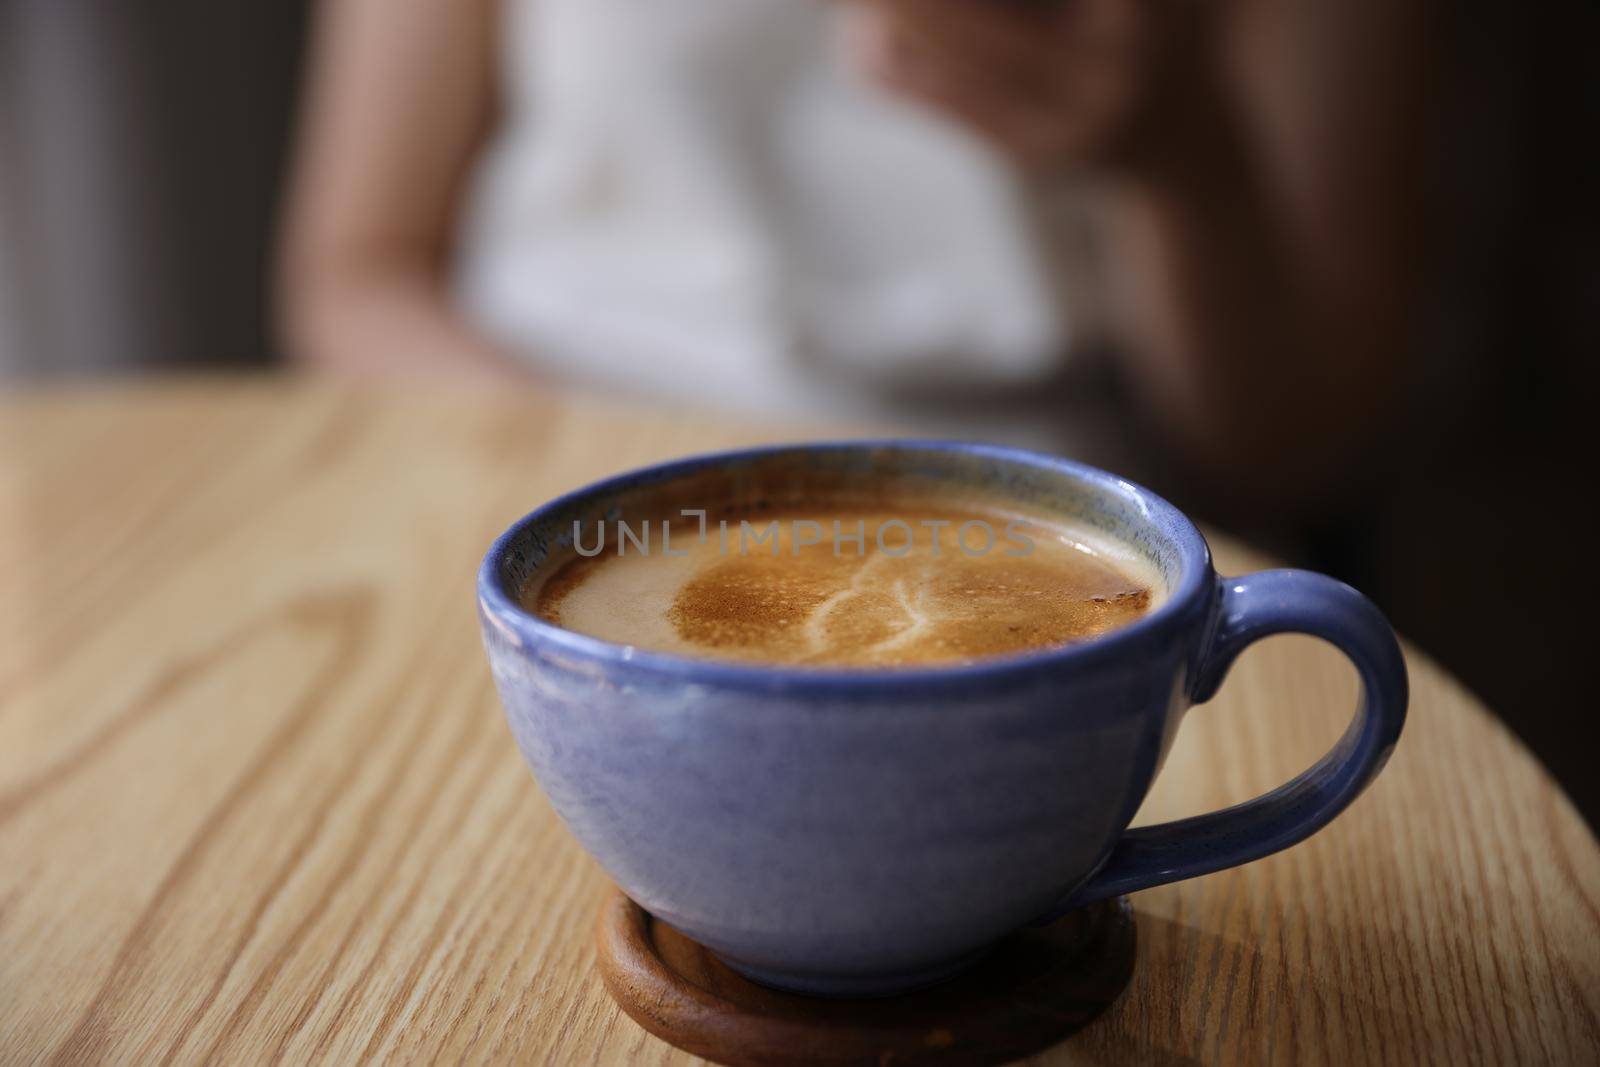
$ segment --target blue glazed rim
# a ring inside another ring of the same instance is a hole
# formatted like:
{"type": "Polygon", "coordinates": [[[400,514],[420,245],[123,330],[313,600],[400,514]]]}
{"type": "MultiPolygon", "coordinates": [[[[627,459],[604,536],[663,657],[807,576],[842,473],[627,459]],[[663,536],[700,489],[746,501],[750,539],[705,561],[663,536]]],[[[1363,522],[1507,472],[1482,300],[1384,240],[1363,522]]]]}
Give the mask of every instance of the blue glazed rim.
{"type": "Polygon", "coordinates": [[[905,438],[868,439],[777,444],[696,454],[615,474],[556,497],[523,516],[493,541],[480,566],[476,583],[480,610],[487,622],[511,637],[522,652],[545,647],[605,667],[691,684],[742,689],[853,693],[869,690],[941,689],[969,684],[990,685],[1002,677],[1066,668],[1128,653],[1133,647],[1164,636],[1199,607],[1212,572],[1210,548],[1202,533],[1180,510],[1155,493],[1121,477],[1083,463],[1025,449],[952,440],[905,438]],[[565,629],[528,613],[506,587],[504,567],[510,549],[527,528],[588,498],[672,480],[721,463],[754,461],[787,453],[893,450],[927,453],[956,453],[1031,467],[1069,478],[1129,502],[1176,547],[1181,566],[1178,581],[1163,604],[1147,616],[1094,640],[936,667],[896,668],[824,668],[769,666],[648,651],[565,629]]]}

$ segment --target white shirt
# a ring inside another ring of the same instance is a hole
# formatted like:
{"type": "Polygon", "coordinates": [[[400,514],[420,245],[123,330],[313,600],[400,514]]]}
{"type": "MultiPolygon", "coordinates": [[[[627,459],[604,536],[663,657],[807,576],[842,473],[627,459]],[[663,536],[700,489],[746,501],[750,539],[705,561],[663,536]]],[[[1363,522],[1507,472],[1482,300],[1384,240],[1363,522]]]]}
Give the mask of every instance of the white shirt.
{"type": "Polygon", "coordinates": [[[551,376],[754,413],[856,413],[873,409],[872,394],[909,386],[926,391],[1021,387],[1059,372],[1067,335],[1056,284],[1018,180],[997,156],[956,125],[863,82],[846,60],[847,7],[818,0],[507,0],[503,38],[505,118],[476,178],[460,243],[459,296],[479,328],[551,376]]]}

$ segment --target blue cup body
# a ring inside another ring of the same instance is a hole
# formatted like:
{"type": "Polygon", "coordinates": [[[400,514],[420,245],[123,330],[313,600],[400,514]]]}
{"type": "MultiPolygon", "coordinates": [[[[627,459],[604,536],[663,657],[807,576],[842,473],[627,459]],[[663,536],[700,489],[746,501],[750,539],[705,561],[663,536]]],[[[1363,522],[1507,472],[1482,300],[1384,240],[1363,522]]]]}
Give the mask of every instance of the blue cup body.
{"type": "Polygon", "coordinates": [[[907,441],[802,445],[698,457],[614,478],[553,501],[516,523],[489,550],[477,583],[484,641],[513,735],[549,800],[579,842],[629,896],[751,977],[781,988],[826,995],[879,995],[926,984],[954,972],[1013,930],[1099,898],[1228,867],[1292,844],[1327,823],[1375,775],[1398,737],[1405,710],[1405,671],[1391,630],[1364,598],[1330,579],[1293,570],[1219,580],[1200,531],[1169,503],[1113,475],[1053,457],[981,445],[907,441]],[[635,650],[555,627],[518,607],[521,584],[566,553],[575,522],[622,514],[655,495],[699,482],[732,490],[755,481],[802,481],[814,475],[826,480],[889,478],[996,491],[1022,505],[1062,508],[1143,553],[1163,576],[1167,596],[1150,615],[1089,643],[939,668],[826,670],[726,663],[635,650]],[[1248,805],[1159,827],[1126,830],[1163,761],[1185,709],[1214,692],[1233,655],[1257,637],[1286,630],[1317,633],[1344,647],[1363,674],[1363,703],[1339,746],[1306,774],[1248,805]]]}

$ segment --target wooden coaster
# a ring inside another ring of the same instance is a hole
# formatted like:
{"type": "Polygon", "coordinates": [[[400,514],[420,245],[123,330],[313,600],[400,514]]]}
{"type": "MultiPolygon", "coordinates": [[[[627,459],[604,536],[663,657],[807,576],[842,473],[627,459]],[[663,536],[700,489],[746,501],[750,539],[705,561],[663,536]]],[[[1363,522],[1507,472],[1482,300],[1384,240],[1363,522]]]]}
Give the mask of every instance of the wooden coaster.
{"type": "Polygon", "coordinates": [[[1126,898],[1103,902],[1068,914],[1053,925],[1018,932],[969,970],[937,986],[895,997],[853,1000],[822,999],[771,990],[739,976],[704,948],[650,915],[619,891],[613,890],[602,908],[597,929],[598,967],[614,999],[639,1024],[661,1039],[720,1064],[777,1067],[829,1064],[972,1065],[1004,1063],[1047,1048],[1084,1026],[1119,996],[1133,972],[1136,928],[1126,898]]]}

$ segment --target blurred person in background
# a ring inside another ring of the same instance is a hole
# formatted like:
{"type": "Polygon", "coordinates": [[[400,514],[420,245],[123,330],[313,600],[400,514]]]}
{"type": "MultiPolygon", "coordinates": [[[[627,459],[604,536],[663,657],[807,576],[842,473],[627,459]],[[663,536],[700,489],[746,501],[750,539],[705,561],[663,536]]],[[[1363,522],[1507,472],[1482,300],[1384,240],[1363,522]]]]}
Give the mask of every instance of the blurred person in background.
{"type": "Polygon", "coordinates": [[[1538,553],[1578,531],[1543,518],[1575,473],[1577,413],[1593,384],[1595,229],[1581,170],[1566,165],[1562,141],[1597,128],[1584,42],[1594,40],[1592,12],[1561,4],[1539,12],[1389,0],[1169,3],[1128,0],[501,0],[327,0],[320,13],[283,261],[284,317],[293,352],[310,365],[356,373],[571,381],[756,415],[888,416],[915,429],[1028,443],[1125,470],[1206,516],[1372,591],[1402,628],[1458,671],[1534,743],[1593,818],[1597,788],[1570,744],[1588,629],[1566,596],[1546,596],[1538,553]]]}
{"type": "Polygon", "coordinates": [[[1388,423],[1414,371],[1403,319],[1415,304],[1418,206],[1415,176],[1424,26],[1417,6],[1356,2],[1331,15],[1280,4],[1151,4],[1135,0],[664,0],[421,0],[398,9],[380,0],[328,0],[319,25],[284,265],[291,348],[314,365],[357,372],[541,377],[762,414],[892,415],[908,424],[1018,439],[1142,469],[1155,453],[1282,507],[1285,493],[1317,495],[1388,423]],[[1072,225],[1092,213],[1100,256],[1090,272],[1072,225]]]}
{"type": "Polygon", "coordinates": [[[1048,403],[1033,402],[1031,420],[1015,412],[1015,399],[1058,382],[1067,363],[1069,331],[1081,314],[1060,275],[1070,220],[1041,220],[1057,206],[1027,189],[1025,176],[971,132],[873,83],[851,53],[867,26],[856,11],[811,0],[480,0],[393,5],[367,0],[334,0],[323,9],[286,263],[288,321],[296,352],[318,366],[359,372],[542,377],[750,414],[861,416],[888,408],[909,419],[945,399],[1002,397],[1012,431],[1049,446],[1063,421],[1048,403]]]}

